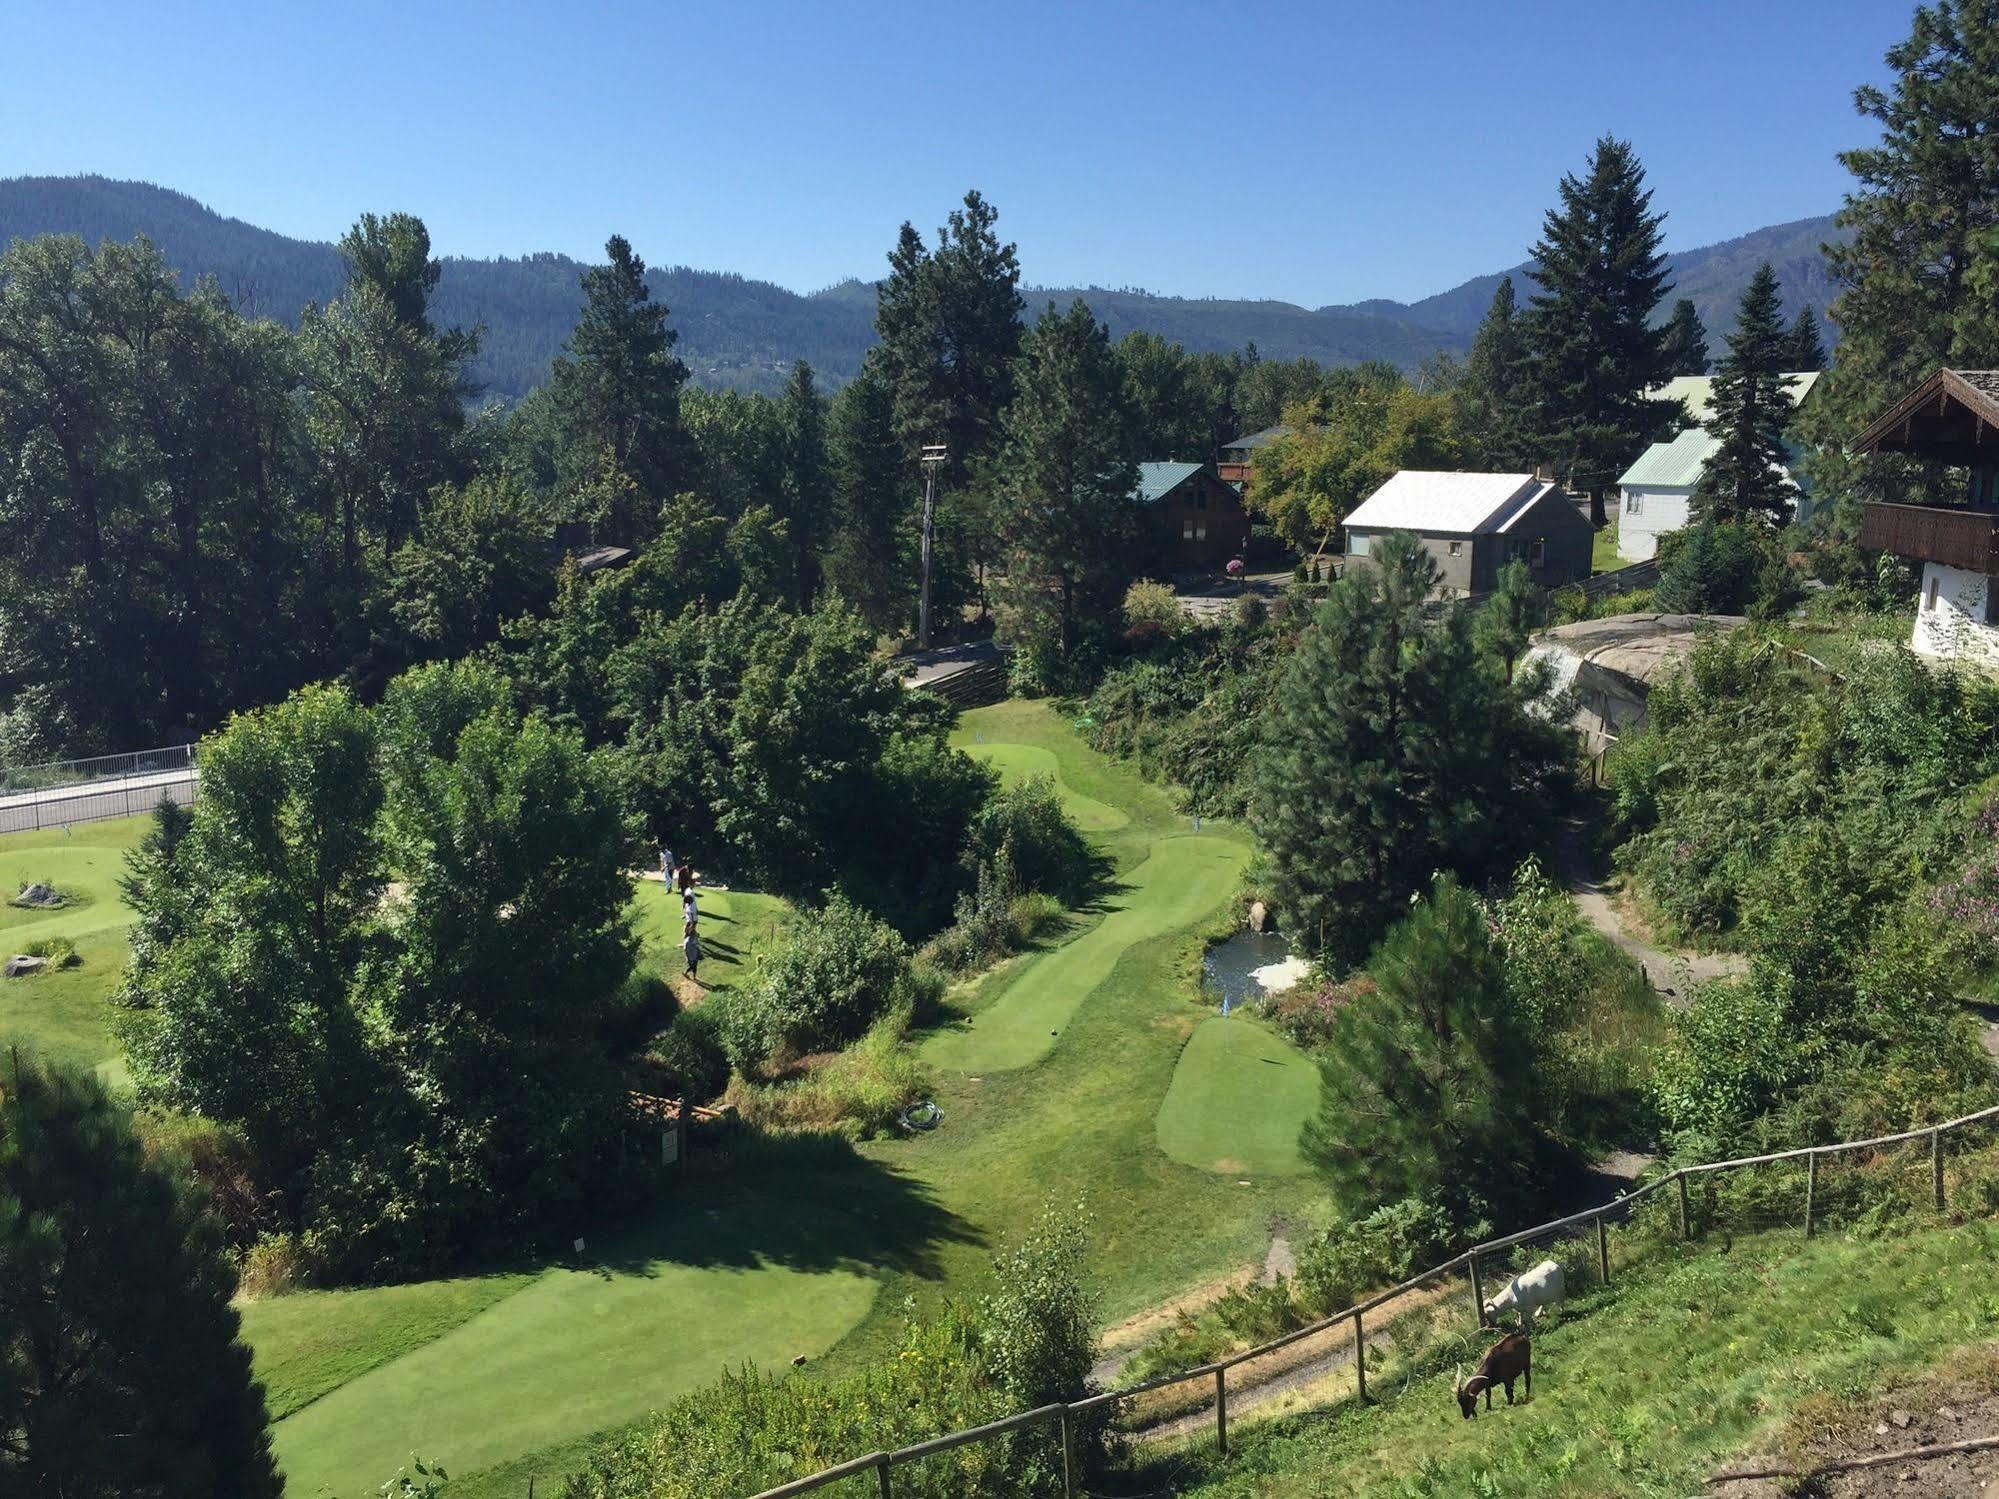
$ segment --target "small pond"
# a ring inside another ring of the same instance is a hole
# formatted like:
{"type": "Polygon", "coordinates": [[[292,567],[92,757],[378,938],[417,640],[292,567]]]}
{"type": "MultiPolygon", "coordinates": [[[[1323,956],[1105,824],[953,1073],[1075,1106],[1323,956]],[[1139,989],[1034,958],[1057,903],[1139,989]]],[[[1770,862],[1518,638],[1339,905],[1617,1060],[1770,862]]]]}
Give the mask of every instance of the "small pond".
{"type": "Polygon", "coordinates": [[[1207,951],[1203,959],[1203,989],[1218,1005],[1225,997],[1232,1007],[1261,1001],[1270,989],[1283,989],[1303,975],[1304,963],[1292,957],[1289,941],[1281,932],[1256,933],[1245,930],[1207,951]]]}

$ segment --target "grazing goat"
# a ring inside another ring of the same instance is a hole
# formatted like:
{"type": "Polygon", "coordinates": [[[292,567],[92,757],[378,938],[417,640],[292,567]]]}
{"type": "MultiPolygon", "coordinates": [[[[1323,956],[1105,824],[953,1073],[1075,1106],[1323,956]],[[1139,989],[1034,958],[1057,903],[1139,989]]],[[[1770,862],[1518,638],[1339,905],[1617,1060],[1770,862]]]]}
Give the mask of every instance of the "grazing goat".
{"type": "Polygon", "coordinates": [[[1531,1398],[1531,1350],[1529,1338],[1520,1332],[1507,1335],[1485,1353],[1469,1380],[1464,1378],[1460,1364],[1455,1394],[1465,1419],[1475,1417],[1478,1394],[1484,1393],[1487,1411],[1491,1409],[1491,1390],[1495,1384],[1504,1386],[1508,1404],[1514,1403],[1514,1384],[1516,1379],[1525,1378],[1525,1398],[1531,1398]]]}
{"type": "Polygon", "coordinates": [[[1490,1324],[1502,1311],[1513,1310],[1519,1313],[1523,1332],[1532,1333],[1539,1310],[1563,1300],[1564,1292],[1564,1274],[1561,1264],[1554,1260],[1545,1260],[1519,1276],[1483,1306],[1485,1317],[1490,1324]]]}

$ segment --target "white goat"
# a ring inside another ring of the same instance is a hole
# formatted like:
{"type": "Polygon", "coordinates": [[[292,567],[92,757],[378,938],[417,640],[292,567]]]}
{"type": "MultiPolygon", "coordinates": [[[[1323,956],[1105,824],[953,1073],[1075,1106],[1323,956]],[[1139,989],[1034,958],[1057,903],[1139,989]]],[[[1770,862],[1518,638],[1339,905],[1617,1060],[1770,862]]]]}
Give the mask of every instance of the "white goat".
{"type": "Polygon", "coordinates": [[[1559,1262],[1551,1259],[1541,1262],[1518,1276],[1484,1305],[1485,1317],[1490,1324],[1501,1312],[1512,1310],[1519,1313],[1523,1331],[1531,1333],[1539,1310],[1562,1301],[1565,1289],[1563,1269],[1559,1262]]]}

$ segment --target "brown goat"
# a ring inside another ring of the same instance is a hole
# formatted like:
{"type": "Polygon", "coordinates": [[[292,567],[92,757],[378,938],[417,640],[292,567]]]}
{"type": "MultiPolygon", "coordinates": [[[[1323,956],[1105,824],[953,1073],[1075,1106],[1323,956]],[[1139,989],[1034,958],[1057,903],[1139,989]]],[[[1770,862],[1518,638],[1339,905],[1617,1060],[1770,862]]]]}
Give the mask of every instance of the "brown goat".
{"type": "Polygon", "coordinates": [[[1463,1418],[1475,1417],[1478,1394],[1484,1393],[1487,1411],[1491,1409],[1491,1390],[1496,1385],[1503,1385],[1509,1406],[1514,1402],[1514,1384],[1516,1379],[1525,1378],[1525,1398],[1531,1398],[1531,1348],[1528,1335],[1513,1332],[1486,1351],[1469,1380],[1460,1376],[1455,1392],[1463,1418]]]}

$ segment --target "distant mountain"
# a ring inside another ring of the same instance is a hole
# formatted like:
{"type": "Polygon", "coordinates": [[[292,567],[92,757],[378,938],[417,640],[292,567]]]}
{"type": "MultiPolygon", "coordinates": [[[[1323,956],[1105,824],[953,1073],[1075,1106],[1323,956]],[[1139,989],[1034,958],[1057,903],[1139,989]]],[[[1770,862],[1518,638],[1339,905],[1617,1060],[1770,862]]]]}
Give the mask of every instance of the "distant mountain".
{"type": "MultiPolygon", "coordinates": [[[[336,295],[343,273],[332,245],[293,239],[215,213],[186,195],[149,184],[87,176],[0,179],[0,242],[46,233],[76,233],[92,243],[147,234],[187,279],[208,275],[245,311],[294,323],[304,304],[336,295]]],[[[1499,277],[1494,274],[1409,305],[1382,299],[1312,310],[1281,301],[1180,298],[1096,287],[1023,289],[1030,312],[1082,296],[1117,337],[1135,328],[1156,332],[1194,351],[1227,351],[1254,342],[1266,358],[1310,357],[1331,365],[1382,358],[1408,369],[1435,351],[1467,348],[1499,277]]],[[[806,358],[829,386],[850,378],[873,339],[873,283],[850,279],[809,296],[730,273],[657,266],[648,275],[654,294],[671,309],[683,356],[701,385],[774,392],[794,359],[806,358]]],[[[496,397],[516,398],[541,381],[575,321],[583,262],[543,253],[487,260],[446,256],[434,308],[441,324],[486,328],[474,377],[496,397]]],[[[1715,340],[1732,323],[1733,307],[1756,264],[1768,257],[1777,266],[1791,312],[1806,302],[1822,312],[1831,292],[1816,246],[1832,232],[1829,219],[1812,219],[1775,227],[1674,257],[1678,294],[1692,296],[1715,340]]]]}
{"type": "MultiPolygon", "coordinates": [[[[1737,304],[1757,266],[1768,259],[1779,277],[1788,319],[1808,304],[1822,320],[1835,291],[1824,265],[1821,245],[1844,237],[1829,215],[1766,227],[1727,241],[1670,255],[1671,298],[1691,297],[1718,356],[1721,336],[1733,328],[1737,304]]],[[[1476,333],[1502,275],[1512,275],[1522,304],[1538,287],[1527,262],[1508,271],[1473,278],[1449,290],[1409,304],[1378,300],[1320,308],[1320,314],[1370,316],[1399,319],[1468,341],[1476,333]]],[[[1671,308],[1661,308],[1662,320],[1671,308]]]]}

